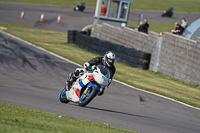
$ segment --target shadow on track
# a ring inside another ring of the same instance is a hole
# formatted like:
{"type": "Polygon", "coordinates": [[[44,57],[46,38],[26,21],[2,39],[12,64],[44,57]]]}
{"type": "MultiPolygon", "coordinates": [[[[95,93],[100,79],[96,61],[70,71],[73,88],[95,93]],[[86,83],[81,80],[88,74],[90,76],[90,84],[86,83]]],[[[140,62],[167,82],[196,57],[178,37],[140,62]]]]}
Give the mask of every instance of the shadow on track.
{"type": "Polygon", "coordinates": [[[138,115],[127,113],[122,112],[113,110],[105,109],[98,108],[94,107],[87,107],[89,106],[85,107],[86,108],[94,110],[97,110],[107,112],[119,114],[131,116],[136,117],[138,117],[150,119],[158,120],[160,120],[155,118],[149,117],[138,115]]]}

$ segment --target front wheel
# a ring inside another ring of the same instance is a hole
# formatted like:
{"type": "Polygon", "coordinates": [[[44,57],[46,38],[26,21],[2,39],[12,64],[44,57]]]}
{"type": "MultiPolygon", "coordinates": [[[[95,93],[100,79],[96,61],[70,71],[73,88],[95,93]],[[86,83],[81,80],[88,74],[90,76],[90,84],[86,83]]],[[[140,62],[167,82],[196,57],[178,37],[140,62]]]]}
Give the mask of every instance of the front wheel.
{"type": "Polygon", "coordinates": [[[74,7],[74,11],[78,11],[80,9],[78,7],[74,7]]]}
{"type": "Polygon", "coordinates": [[[66,89],[64,88],[61,93],[59,97],[60,102],[64,103],[68,103],[69,101],[67,99],[66,93],[66,89]]]}
{"type": "Polygon", "coordinates": [[[82,94],[80,97],[79,102],[78,100],[78,105],[83,107],[87,105],[97,94],[99,91],[98,89],[92,86],[87,88],[86,89],[82,94]]]}

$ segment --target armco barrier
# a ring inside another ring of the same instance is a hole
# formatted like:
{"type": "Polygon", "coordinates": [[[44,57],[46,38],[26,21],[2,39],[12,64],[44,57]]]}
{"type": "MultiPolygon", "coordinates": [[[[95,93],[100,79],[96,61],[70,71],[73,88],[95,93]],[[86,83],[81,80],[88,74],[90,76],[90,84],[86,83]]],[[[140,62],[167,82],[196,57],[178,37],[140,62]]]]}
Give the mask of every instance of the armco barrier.
{"type": "MultiPolygon", "coordinates": [[[[115,44],[117,43],[112,43],[108,41],[101,40],[94,37],[88,36],[90,35],[86,32],[72,31],[70,31],[71,35],[70,33],[68,37],[68,39],[70,35],[71,40],[68,40],[68,43],[76,43],[77,47],[79,47],[87,50],[97,54],[104,55],[105,52],[108,51],[113,51],[116,55],[117,56],[116,61],[119,62],[123,63],[136,68],[141,68],[145,70],[149,69],[149,65],[151,57],[151,54],[136,50],[132,48],[128,48],[121,45],[115,44]]],[[[69,31],[67,32],[69,33],[69,31]]]]}

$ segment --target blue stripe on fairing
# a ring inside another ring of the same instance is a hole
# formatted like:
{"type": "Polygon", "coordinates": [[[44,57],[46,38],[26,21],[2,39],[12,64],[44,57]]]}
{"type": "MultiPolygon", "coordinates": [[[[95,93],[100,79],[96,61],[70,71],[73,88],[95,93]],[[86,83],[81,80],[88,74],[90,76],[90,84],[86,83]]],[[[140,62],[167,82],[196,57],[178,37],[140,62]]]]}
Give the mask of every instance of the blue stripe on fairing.
{"type": "Polygon", "coordinates": [[[79,85],[82,87],[84,87],[85,86],[82,81],[83,80],[79,81],[79,85]]]}
{"type": "Polygon", "coordinates": [[[87,87],[92,86],[93,86],[99,90],[99,88],[96,84],[92,83],[89,83],[87,86],[87,87]]]}

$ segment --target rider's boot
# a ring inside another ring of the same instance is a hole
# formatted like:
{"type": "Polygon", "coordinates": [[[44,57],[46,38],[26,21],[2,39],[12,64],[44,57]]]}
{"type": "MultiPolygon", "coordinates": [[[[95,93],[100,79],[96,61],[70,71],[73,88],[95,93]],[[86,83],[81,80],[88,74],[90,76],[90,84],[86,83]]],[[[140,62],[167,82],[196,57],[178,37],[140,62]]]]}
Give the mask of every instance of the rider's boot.
{"type": "Polygon", "coordinates": [[[74,81],[76,81],[78,78],[79,72],[77,71],[73,73],[70,73],[68,77],[66,84],[67,82],[67,84],[68,89],[69,91],[74,81]]]}
{"type": "Polygon", "coordinates": [[[98,95],[99,96],[103,95],[105,88],[106,87],[101,87],[99,92],[98,95]]]}

